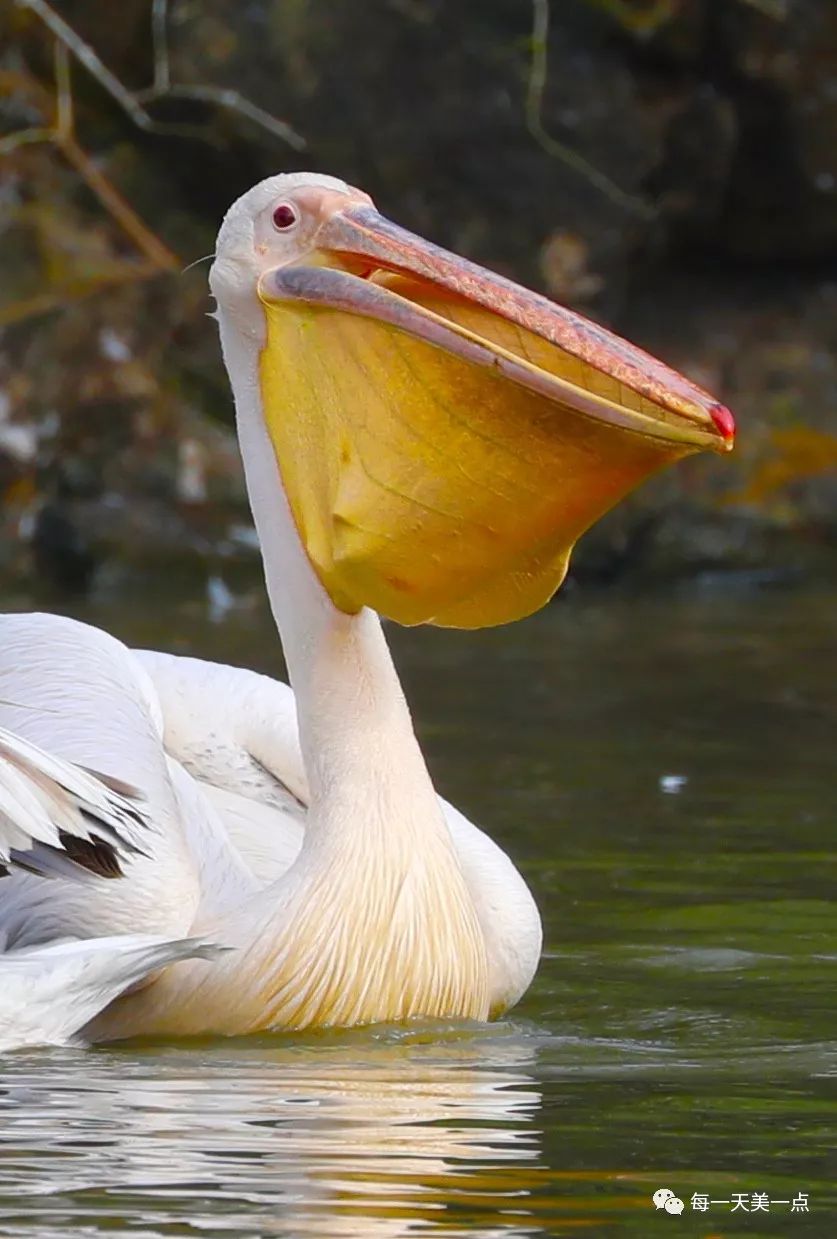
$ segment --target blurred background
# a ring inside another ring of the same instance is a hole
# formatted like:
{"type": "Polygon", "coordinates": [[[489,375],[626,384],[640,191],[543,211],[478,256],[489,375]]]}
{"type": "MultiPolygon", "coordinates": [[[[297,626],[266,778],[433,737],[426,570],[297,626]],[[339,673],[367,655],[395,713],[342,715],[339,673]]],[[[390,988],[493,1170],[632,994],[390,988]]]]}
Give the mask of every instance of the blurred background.
{"type": "Polygon", "coordinates": [[[301,168],[329,171],[371,191],[382,211],[435,240],[586,312],[665,358],[727,401],[740,419],[739,445],[733,460],[694,459],[646,488],[587,537],[575,556],[574,581],[586,585],[711,576],[753,584],[835,573],[837,467],[837,6],[825,0],[427,0],[122,0],[117,11],[94,0],[6,0],[0,19],[0,230],[3,278],[0,284],[0,572],[69,591],[169,560],[224,584],[256,563],[231,423],[231,402],[212,323],[207,322],[206,264],[182,270],[211,251],[219,219],[234,197],[267,174],[301,168]]]}

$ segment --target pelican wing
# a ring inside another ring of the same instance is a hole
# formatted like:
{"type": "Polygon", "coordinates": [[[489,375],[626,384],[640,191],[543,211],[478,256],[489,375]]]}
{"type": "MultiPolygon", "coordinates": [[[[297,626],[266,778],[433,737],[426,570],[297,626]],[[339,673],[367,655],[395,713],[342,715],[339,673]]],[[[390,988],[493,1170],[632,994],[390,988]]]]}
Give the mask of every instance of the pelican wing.
{"type": "Polygon", "coordinates": [[[213,959],[225,949],[200,938],[173,940],[147,935],[124,935],[64,943],[0,954],[0,1052],[28,1046],[66,1044],[76,1038],[90,1020],[128,988],[164,966],[186,958],[213,959]]]}
{"type": "Polygon", "coordinates": [[[300,748],[294,694],[288,684],[249,670],[201,659],[144,650],[131,651],[150,679],[161,708],[163,742],[167,753],[203,784],[237,795],[244,801],[270,806],[294,821],[302,822],[310,797],[300,748]]]}
{"type": "Polygon", "coordinates": [[[9,730],[0,728],[0,866],[7,871],[11,865],[42,875],[82,879],[91,873],[106,877],[122,876],[121,862],[136,854],[148,855],[149,835],[155,829],[138,791],[114,779],[88,771],[52,755],[9,730]]]}
{"type": "MultiPolygon", "coordinates": [[[[0,615],[0,865],[9,872],[0,879],[0,933],[13,948],[40,946],[65,938],[88,939],[139,934],[174,940],[190,936],[201,900],[201,881],[184,820],[183,798],[172,783],[161,737],[160,706],[148,676],[125,645],[99,630],[65,617],[33,614],[0,615]]],[[[202,806],[193,800],[189,810],[201,816],[202,806]]]]}
{"type": "Polygon", "coordinates": [[[253,671],[194,658],[149,651],[132,652],[149,675],[162,710],[165,751],[197,782],[205,798],[216,812],[231,843],[261,886],[282,877],[298,854],[303,838],[309,795],[299,742],[294,695],[289,685],[253,671]]]}

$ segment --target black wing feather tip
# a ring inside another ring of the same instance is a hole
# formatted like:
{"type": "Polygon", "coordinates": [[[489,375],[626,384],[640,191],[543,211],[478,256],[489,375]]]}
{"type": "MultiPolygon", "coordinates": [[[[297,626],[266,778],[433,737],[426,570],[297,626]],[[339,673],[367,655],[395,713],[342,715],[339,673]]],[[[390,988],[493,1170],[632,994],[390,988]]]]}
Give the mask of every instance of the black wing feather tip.
{"type": "Polygon", "coordinates": [[[55,851],[63,851],[68,858],[81,867],[103,878],[118,878],[123,876],[116,848],[110,843],[99,837],[88,841],[60,829],[59,834],[62,849],[51,849],[55,851]]]}

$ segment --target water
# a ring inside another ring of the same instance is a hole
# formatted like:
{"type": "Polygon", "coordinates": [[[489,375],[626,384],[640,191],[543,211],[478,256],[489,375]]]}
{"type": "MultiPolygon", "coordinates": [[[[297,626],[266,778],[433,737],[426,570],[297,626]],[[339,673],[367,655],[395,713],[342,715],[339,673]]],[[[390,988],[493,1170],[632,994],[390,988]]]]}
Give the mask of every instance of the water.
{"type": "MultiPolygon", "coordinates": [[[[835,861],[831,848],[837,804],[836,593],[765,592],[739,595],[695,590],[646,598],[574,597],[514,629],[465,635],[422,630],[390,634],[438,786],[499,838],[526,871],[545,916],[547,949],[534,989],[510,1018],[490,1027],[384,1028],[298,1037],[18,1053],[0,1063],[0,1233],[4,1236],[350,1236],[367,1239],[412,1235],[504,1237],[583,1234],[643,1238],[665,1230],[693,1236],[831,1236],[837,1222],[837,1087],[835,861]],[[678,1221],[654,1212],[650,1196],[665,1186],[686,1202],[678,1221]],[[722,1202],[694,1209],[694,1194],[722,1202]],[[810,1212],[792,1205],[802,1192],[810,1212]]],[[[103,597],[82,612],[134,642],[173,646],[277,671],[280,662],[257,591],[211,624],[203,603],[153,598],[146,593],[117,604],[103,597]]]]}

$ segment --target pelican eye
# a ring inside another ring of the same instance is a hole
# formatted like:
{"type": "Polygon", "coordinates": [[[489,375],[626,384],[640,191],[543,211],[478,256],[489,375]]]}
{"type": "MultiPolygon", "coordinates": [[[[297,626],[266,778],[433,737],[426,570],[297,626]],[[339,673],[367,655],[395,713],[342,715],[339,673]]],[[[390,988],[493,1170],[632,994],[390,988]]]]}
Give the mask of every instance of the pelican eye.
{"type": "Polygon", "coordinates": [[[282,203],[274,209],[272,218],[274,225],[278,230],[286,230],[293,226],[297,221],[297,214],[293,207],[286,203],[282,203]]]}

